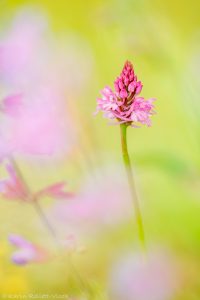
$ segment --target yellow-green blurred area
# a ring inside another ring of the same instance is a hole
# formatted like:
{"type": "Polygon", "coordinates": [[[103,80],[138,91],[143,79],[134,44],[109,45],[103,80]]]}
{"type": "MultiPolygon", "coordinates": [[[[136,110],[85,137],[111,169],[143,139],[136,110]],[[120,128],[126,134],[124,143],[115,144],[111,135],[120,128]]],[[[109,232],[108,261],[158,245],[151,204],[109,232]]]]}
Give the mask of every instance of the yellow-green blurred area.
{"type": "MultiPolygon", "coordinates": [[[[82,128],[86,133],[81,136],[85,155],[76,148],[69,158],[59,161],[56,165],[49,159],[38,163],[20,157],[19,165],[31,187],[35,189],[55,181],[66,180],[70,191],[76,192],[86,176],[95,168],[111,164],[122,164],[119,126],[109,126],[107,120],[99,114],[94,118],[93,113],[96,107],[96,98],[100,96],[100,90],[107,85],[113,86],[113,82],[122,69],[124,63],[127,59],[133,62],[136,74],[143,84],[142,96],[146,98],[155,97],[156,113],[152,119],[152,127],[128,128],[128,143],[142,209],[148,248],[156,247],[167,249],[175,259],[180,277],[178,291],[169,299],[186,300],[200,300],[200,294],[200,98],[200,2],[195,0],[188,1],[174,0],[163,1],[153,0],[106,0],[69,0],[12,1],[0,0],[0,28],[2,33],[12,21],[18,11],[27,7],[42,12],[48,19],[50,32],[56,39],[62,36],[75,37],[80,52],[87,50],[87,58],[82,55],[81,60],[87,59],[90,69],[86,86],[75,101],[82,128]],[[78,161],[81,166],[81,172],[77,166],[78,161]]],[[[33,208],[25,204],[6,200],[1,197],[0,210],[0,294],[64,294],[82,299],[80,290],[84,288],[79,277],[71,273],[67,255],[59,255],[46,263],[21,266],[13,264],[10,260],[13,249],[7,241],[7,236],[13,232],[25,236],[32,241],[58,252],[46,229],[37,217],[33,208]]],[[[77,270],[90,286],[90,298],[96,300],[109,299],[107,295],[108,275],[114,260],[127,249],[137,249],[137,229],[133,218],[115,226],[82,238],[86,249],[81,255],[75,254],[72,260],[77,270]]],[[[53,203],[44,198],[42,205],[44,209],[53,203]]]]}

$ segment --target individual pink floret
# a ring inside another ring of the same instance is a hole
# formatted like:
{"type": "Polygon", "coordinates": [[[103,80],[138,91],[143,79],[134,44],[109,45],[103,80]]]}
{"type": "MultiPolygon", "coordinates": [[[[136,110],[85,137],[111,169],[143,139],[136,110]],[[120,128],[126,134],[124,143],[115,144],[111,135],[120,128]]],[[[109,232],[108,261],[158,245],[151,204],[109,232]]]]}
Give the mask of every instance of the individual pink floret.
{"type": "Polygon", "coordinates": [[[17,248],[17,249],[13,254],[11,258],[14,263],[18,265],[25,265],[29,263],[38,262],[36,263],[44,262],[48,256],[47,252],[43,249],[32,243],[20,236],[15,234],[10,234],[8,239],[11,244],[17,248]]]}

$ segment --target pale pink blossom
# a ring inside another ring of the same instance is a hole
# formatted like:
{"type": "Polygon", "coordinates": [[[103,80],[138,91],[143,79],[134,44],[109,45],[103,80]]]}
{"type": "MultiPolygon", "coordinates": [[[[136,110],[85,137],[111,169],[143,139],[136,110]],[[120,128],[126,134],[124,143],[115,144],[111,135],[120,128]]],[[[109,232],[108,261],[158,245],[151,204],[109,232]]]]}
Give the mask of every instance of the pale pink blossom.
{"type": "Polygon", "coordinates": [[[92,179],[91,177],[87,178],[80,189],[79,193],[73,198],[73,200],[66,203],[58,201],[53,205],[49,213],[57,224],[63,224],[66,230],[70,229],[72,232],[76,231],[79,233],[83,231],[96,231],[125,222],[132,216],[133,210],[126,182],[123,176],[123,171],[120,167],[101,168],[94,173],[92,179]]]}
{"type": "MultiPolygon", "coordinates": [[[[71,149],[76,142],[76,136],[71,116],[67,109],[66,102],[66,93],[63,85],[57,84],[63,75],[56,68],[56,63],[50,63],[56,60],[56,56],[53,52],[51,44],[55,44],[54,40],[50,39],[47,29],[47,23],[45,17],[37,11],[24,9],[18,12],[13,19],[9,29],[4,34],[0,41],[0,79],[8,91],[7,95],[0,103],[1,120],[0,129],[0,154],[11,154],[13,153],[37,155],[66,155],[71,149]]],[[[67,70],[68,74],[71,72],[67,70]]]]}
{"type": "Polygon", "coordinates": [[[6,164],[6,168],[8,175],[8,177],[0,180],[0,193],[5,199],[10,200],[17,200],[29,202],[30,201],[36,201],[42,198],[43,197],[48,197],[54,199],[63,199],[63,200],[72,198],[73,194],[67,191],[66,188],[66,182],[57,182],[44,188],[43,188],[36,192],[32,192],[21,177],[20,176],[12,163],[8,163],[6,164]]]}
{"type": "Polygon", "coordinates": [[[75,97],[80,99],[80,94],[86,87],[89,82],[90,75],[92,70],[93,60],[92,54],[88,45],[84,40],[74,34],[67,34],[69,35],[60,34],[55,37],[52,35],[47,16],[38,9],[19,9],[6,29],[4,29],[0,38],[0,80],[13,91],[20,90],[35,90],[39,86],[48,83],[66,91],[67,98],[75,97]]]}
{"type": "Polygon", "coordinates": [[[109,289],[111,298],[111,300],[131,300],[135,299],[140,300],[170,300],[174,295],[176,291],[177,287],[177,277],[178,273],[174,265],[174,261],[167,255],[161,252],[151,252],[145,260],[142,254],[129,254],[121,259],[112,269],[109,289]]]}
{"type": "Polygon", "coordinates": [[[155,113],[154,111],[153,98],[146,100],[142,97],[138,97],[142,89],[142,83],[137,80],[137,76],[134,74],[134,70],[132,64],[127,61],[119,77],[115,80],[114,85],[115,89],[114,91],[109,87],[105,87],[102,91],[102,97],[97,99],[97,112],[102,111],[105,117],[109,119],[117,119],[121,123],[125,123],[137,127],[137,123],[144,124],[151,127],[151,116],[155,113]]]}
{"type": "Polygon", "coordinates": [[[37,11],[28,10],[24,10],[18,11],[8,29],[4,31],[0,40],[0,78],[5,84],[10,85],[17,87],[26,85],[30,79],[34,80],[33,74],[38,73],[38,64],[37,59],[41,50],[44,45],[45,32],[46,28],[46,22],[42,15],[37,11]]]}
{"type": "Polygon", "coordinates": [[[60,182],[53,184],[42,189],[38,192],[35,195],[35,196],[37,199],[42,197],[44,196],[49,197],[55,199],[66,199],[73,198],[74,196],[73,194],[67,191],[66,190],[66,182],[60,182]]]}
{"type": "Polygon", "coordinates": [[[76,142],[76,138],[73,134],[70,117],[67,113],[63,98],[64,100],[64,95],[54,88],[47,86],[30,95],[24,94],[11,95],[2,100],[1,109],[4,120],[1,125],[2,140],[12,152],[21,154],[38,155],[50,155],[61,156],[67,153],[76,142]]]}
{"type": "Polygon", "coordinates": [[[79,98],[88,83],[92,68],[92,54],[87,44],[76,35],[72,34],[66,36],[60,35],[59,38],[51,35],[46,17],[39,11],[24,9],[17,12],[6,30],[5,28],[0,38],[0,80],[8,94],[0,104],[0,110],[4,115],[4,120],[0,125],[0,157],[5,154],[40,155],[54,155],[59,158],[67,155],[77,143],[79,132],[77,128],[78,122],[74,122],[74,99],[79,98]]]}
{"type": "Polygon", "coordinates": [[[15,234],[10,234],[9,237],[9,241],[12,245],[16,247],[17,249],[13,254],[11,258],[14,263],[18,265],[25,265],[29,263],[40,263],[45,262],[48,257],[49,256],[46,250],[43,249],[27,240],[20,236],[15,234]]]}
{"type": "Polygon", "coordinates": [[[12,164],[6,164],[6,169],[8,173],[8,177],[4,179],[0,180],[0,193],[5,199],[12,200],[16,200],[27,201],[28,198],[29,200],[29,194],[30,194],[26,186],[19,176],[18,175],[12,164]]]}

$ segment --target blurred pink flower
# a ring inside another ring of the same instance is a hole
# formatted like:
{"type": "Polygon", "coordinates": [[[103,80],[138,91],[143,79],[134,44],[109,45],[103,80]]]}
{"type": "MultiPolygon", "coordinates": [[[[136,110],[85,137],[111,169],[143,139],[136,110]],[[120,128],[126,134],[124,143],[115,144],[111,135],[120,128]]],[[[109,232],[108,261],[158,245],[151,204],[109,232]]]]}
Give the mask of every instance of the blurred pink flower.
{"type": "Polygon", "coordinates": [[[66,182],[59,182],[54,184],[53,184],[42,189],[38,192],[36,193],[36,197],[39,198],[43,197],[44,196],[50,197],[56,199],[68,199],[73,197],[74,195],[72,193],[68,192],[65,190],[66,186],[66,182]]]}
{"type": "Polygon", "coordinates": [[[20,265],[25,265],[29,263],[40,263],[46,261],[49,255],[48,254],[45,250],[30,242],[18,235],[14,234],[10,234],[9,237],[9,242],[18,249],[14,252],[12,256],[12,260],[15,264],[20,265]]]}
{"type": "Polygon", "coordinates": [[[0,193],[5,199],[10,200],[15,200],[26,201],[26,202],[39,200],[43,197],[49,197],[53,199],[69,199],[73,197],[72,193],[66,191],[66,182],[57,182],[38,191],[34,193],[34,192],[30,191],[29,187],[28,187],[15,169],[15,168],[11,163],[7,163],[6,165],[6,169],[8,173],[8,178],[0,180],[0,193]]]}
{"type": "Polygon", "coordinates": [[[27,154],[66,156],[77,143],[80,132],[73,113],[74,107],[74,98],[81,98],[82,92],[88,82],[92,66],[92,56],[90,49],[86,43],[74,34],[54,38],[48,27],[48,19],[41,12],[31,8],[19,10],[14,17],[8,29],[4,29],[3,33],[0,40],[0,79],[8,95],[0,106],[0,111],[4,113],[4,121],[0,126],[0,144],[7,146],[0,150],[0,157],[8,152],[8,154],[12,153],[27,154]]]}
{"type": "Polygon", "coordinates": [[[26,186],[16,172],[12,164],[6,164],[6,168],[8,173],[8,178],[1,180],[0,181],[0,194],[5,198],[9,200],[17,200],[19,199],[23,201],[27,201],[28,198],[29,200],[29,194],[30,194],[26,186]]]}
{"type": "Polygon", "coordinates": [[[13,91],[20,90],[34,90],[48,82],[49,84],[66,91],[68,98],[80,96],[80,93],[85,89],[90,77],[92,68],[93,60],[90,49],[84,40],[74,34],[56,36],[56,38],[52,35],[47,16],[39,10],[33,9],[20,9],[14,16],[10,25],[7,30],[4,29],[0,43],[0,80],[13,91]]]}
{"type": "Polygon", "coordinates": [[[66,154],[75,143],[75,132],[72,119],[66,108],[66,96],[63,85],[57,84],[62,78],[62,74],[59,73],[54,62],[58,53],[54,54],[52,49],[56,41],[52,40],[47,30],[47,23],[45,18],[40,12],[32,10],[25,9],[18,12],[15,16],[10,27],[0,41],[0,78],[7,88],[10,94],[0,103],[0,110],[3,115],[3,120],[0,126],[0,144],[6,145],[0,151],[0,155],[13,153],[45,155],[57,155],[66,154]],[[51,42],[52,47],[49,46],[51,42]]]}
{"type": "Polygon", "coordinates": [[[131,254],[125,257],[115,265],[113,269],[111,274],[110,287],[109,286],[110,291],[111,299],[116,300],[131,300],[135,299],[140,300],[167,300],[171,299],[174,295],[177,287],[177,277],[176,270],[174,266],[172,261],[170,261],[169,257],[160,252],[150,253],[146,260],[140,253],[135,255],[131,254]]]}
{"type": "Polygon", "coordinates": [[[24,10],[20,10],[15,16],[10,27],[4,34],[0,41],[0,77],[6,84],[19,87],[19,86],[26,84],[29,79],[30,81],[30,74],[35,74],[35,71],[38,66],[37,62],[37,58],[44,42],[44,35],[46,27],[46,21],[38,11],[24,10]]]}
{"type": "Polygon", "coordinates": [[[121,123],[126,123],[135,127],[135,123],[140,123],[151,127],[151,122],[150,117],[155,113],[153,110],[154,107],[153,102],[156,99],[150,99],[146,100],[142,97],[136,96],[142,91],[142,83],[139,81],[137,81],[137,77],[134,73],[133,65],[127,60],[119,77],[118,76],[114,83],[115,91],[114,91],[109,87],[105,87],[102,91],[102,98],[97,98],[97,111],[103,111],[106,118],[113,119],[117,119],[121,123]]]}
{"type": "Polygon", "coordinates": [[[70,227],[74,230],[82,231],[83,230],[95,231],[102,227],[115,225],[118,223],[127,221],[131,216],[133,210],[131,201],[124,201],[124,199],[131,199],[123,175],[123,169],[116,167],[113,168],[105,169],[102,168],[94,173],[92,178],[88,178],[80,190],[79,194],[71,201],[65,204],[64,202],[56,202],[50,210],[51,217],[54,217],[55,221],[64,223],[66,227],[70,227]]]}
{"type": "Polygon", "coordinates": [[[1,125],[1,130],[3,142],[6,143],[9,149],[16,153],[36,155],[62,155],[70,150],[75,143],[75,137],[74,137],[70,119],[66,112],[65,104],[62,102],[63,96],[59,91],[51,87],[47,87],[37,91],[34,95],[20,95],[18,94],[9,96],[4,99],[1,106],[1,110],[4,116],[4,121],[1,125]]]}

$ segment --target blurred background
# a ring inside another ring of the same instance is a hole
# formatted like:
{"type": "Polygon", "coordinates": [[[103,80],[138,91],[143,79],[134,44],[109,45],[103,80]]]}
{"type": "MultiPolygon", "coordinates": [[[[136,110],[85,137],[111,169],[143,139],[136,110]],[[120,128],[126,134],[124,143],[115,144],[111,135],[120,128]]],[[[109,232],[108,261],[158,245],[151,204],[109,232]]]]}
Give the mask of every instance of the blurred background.
{"type": "MultiPolygon", "coordinates": [[[[19,147],[12,154],[27,184],[34,192],[56,182],[67,181],[66,190],[75,196],[62,200],[61,194],[51,198],[47,193],[40,202],[43,211],[56,232],[57,239],[67,242],[66,249],[60,253],[55,241],[31,204],[24,203],[19,199],[11,200],[2,195],[0,203],[0,254],[1,258],[0,279],[0,294],[7,295],[38,294],[36,299],[42,299],[43,294],[56,295],[68,299],[163,300],[167,299],[200,300],[200,104],[199,100],[200,86],[200,16],[200,1],[117,0],[57,1],[46,0],[40,1],[0,0],[0,91],[1,101],[11,95],[23,95],[26,103],[26,108],[22,119],[8,120],[2,113],[0,121],[1,152],[7,142],[7,135],[19,147]],[[105,85],[112,86],[115,79],[120,73],[124,63],[128,59],[133,63],[136,74],[143,84],[142,96],[156,98],[156,114],[152,119],[152,128],[128,128],[128,144],[143,215],[148,250],[154,258],[147,270],[123,261],[121,257],[127,257],[131,253],[130,261],[136,261],[139,250],[135,220],[122,163],[119,127],[110,125],[100,114],[94,117],[97,98],[105,85]],[[49,251],[45,261],[27,263],[23,266],[12,263],[12,256],[15,249],[8,241],[9,234],[16,234],[49,251]],[[137,282],[132,292],[126,292],[137,282]],[[127,284],[128,277],[134,282],[127,284]],[[161,260],[162,267],[156,267],[161,260]],[[151,282],[152,277],[156,278],[156,282],[151,282]],[[54,122],[49,127],[49,120],[54,122]]],[[[8,177],[4,162],[1,162],[1,180],[8,177]]]]}

